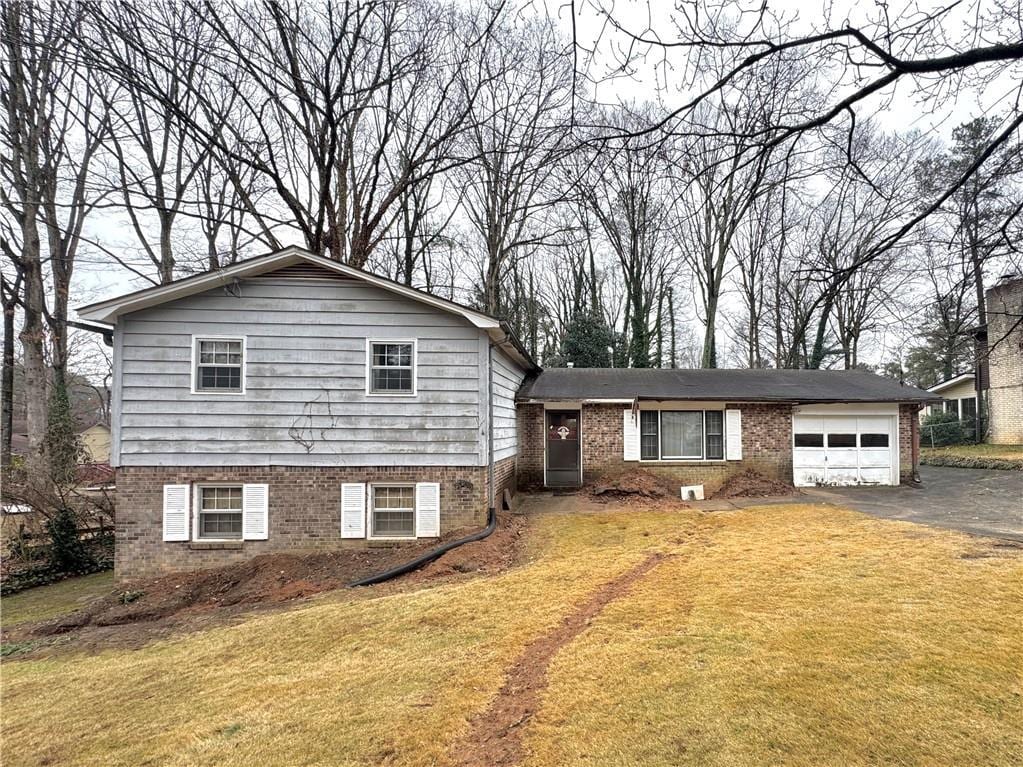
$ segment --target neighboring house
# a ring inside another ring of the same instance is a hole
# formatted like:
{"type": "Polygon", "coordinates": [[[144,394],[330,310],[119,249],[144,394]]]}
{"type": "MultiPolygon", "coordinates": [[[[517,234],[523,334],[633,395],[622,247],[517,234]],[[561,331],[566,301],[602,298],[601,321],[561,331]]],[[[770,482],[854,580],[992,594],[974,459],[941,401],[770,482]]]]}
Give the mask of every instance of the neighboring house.
{"type": "Polygon", "coordinates": [[[929,405],[921,414],[921,421],[926,415],[945,412],[954,414],[961,420],[973,420],[976,416],[977,411],[976,378],[973,372],[960,374],[928,388],[927,391],[940,396],[942,400],[929,405]]]}
{"type": "Polygon", "coordinates": [[[1023,277],[1005,274],[996,285],[986,291],[987,327],[977,330],[981,348],[987,350],[987,354],[982,356],[978,367],[986,386],[988,402],[987,407],[989,421],[986,441],[995,444],[1023,444],[1023,277]]]}
{"type": "MultiPolygon", "coordinates": [[[[921,422],[929,415],[944,413],[955,415],[960,423],[962,438],[975,441],[976,430],[980,424],[978,417],[978,400],[976,388],[976,375],[972,373],[962,373],[928,388],[927,391],[943,399],[931,404],[919,413],[921,422]]],[[[922,435],[921,441],[923,445],[935,444],[935,440],[948,430],[946,426],[938,425],[934,426],[921,425],[922,435]]]]}
{"type": "Polygon", "coordinates": [[[110,460],[110,429],[106,424],[98,423],[90,426],[79,433],[82,446],[84,463],[95,464],[108,464],[110,460]]]}
{"type": "Polygon", "coordinates": [[[975,370],[958,375],[928,388],[928,392],[938,395],[944,400],[928,406],[926,413],[955,413],[968,431],[977,421],[977,395],[978,381],[987,422],[985,441],[995,444],[1023,444],[1023,278],[1007,274],[993,287],[986,291],[987,325],[974,329],[976,356],[975,370]]]}
{"type": "Polygon", "coordinates": [[[78,312],[85,320],[113,325],[114,367],[111,402],[111,464],[117,468],[117,573],[121,578],[214,565],[273,551],[367,545],[426,538],[484,522],[489,507],[517,482],[574,487],[598,474],[644,467],[712,491],[730,474],[751,468],[796,484],[835,483],[895,484],[914,473],[916,410],[937,397],[864,372],[807,371],[539,370],[502,322],[477,311],[291,247],[276,253],[85,307],[78,312]]]}

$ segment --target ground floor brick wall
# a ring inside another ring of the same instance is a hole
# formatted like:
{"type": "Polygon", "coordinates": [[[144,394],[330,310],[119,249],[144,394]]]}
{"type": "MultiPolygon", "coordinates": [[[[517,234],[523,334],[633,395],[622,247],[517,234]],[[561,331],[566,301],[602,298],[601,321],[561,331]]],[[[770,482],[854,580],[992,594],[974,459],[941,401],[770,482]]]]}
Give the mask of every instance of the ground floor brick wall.
{"type": "MultiPolygon", "coordinates": [[[[340,539],[340,487],[343,482],[439,482],[441,486],[441,533],[460,528],[480,526],[486,519],[487,467],[123,467],[117,471],[115,575],[121,579],[221,565],[248,559],[258,554],[367,545],[366,539],[340,539]],[[224,543],[170,542],[162,541],[163,485],[168,484],[192,484],[210,482],[267,483],[269,492],[269,535],[267,540],[224,543]]],[[[495,484],[500,488],[514,481],[514,459],[506,459],[495,467],[495,484]]]]}
{"type": "Polygon", "coordinates": [[[505,491],[514,494],[517,488],[516,463],[516,457],[513,456],[497,462],[494,468],[494,480],[496,489],[495,502],[497,509],[500,510],[502,506],[502,498],[505,491]]]}
{"type": "Polygon", "coordinates": [[[545,437],[544,408],[542,404],[519,404],[517,408],[518,450],[516,468],[519,487],[532,487],[542,485],[544,476],[544,443],[545,437]]]}
{"type": "MultiPolygon", "coordinates": [[[[742,412],[743,456],[742,461],[670,462],[637,462],[624,460],[623,412],[629,407],[623,404],[584,404],[581,411],[582,466],[584,483],[592,483],[603,477],[641,468],[668,478],[680,484],[704,484],[706,492],[711,493],[720,487],[729,476],[750,469],[783,482],[792,482],[791,405],[729,404],[742,412]]],[[[544,413],[542,405],[530,404],[519,407],[520,451],[520,483],[543,484],[544,413]]]]}

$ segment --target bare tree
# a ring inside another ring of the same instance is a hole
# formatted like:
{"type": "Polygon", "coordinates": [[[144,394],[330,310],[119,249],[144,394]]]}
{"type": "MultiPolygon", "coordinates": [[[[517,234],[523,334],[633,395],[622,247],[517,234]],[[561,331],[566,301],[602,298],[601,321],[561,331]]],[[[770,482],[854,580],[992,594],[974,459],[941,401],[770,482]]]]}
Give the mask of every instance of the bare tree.
{"type": "MultiPolygon", "coordinates": [[[[489,313],[501,315],[501,282],[511,260],[546,240],[557,227],[557,219],[540,215],[564,194],[565,180],[558,176],[568,137],[567,115],[571,96],[571,61],[567,48],[549,19],[539,19],[516,25],[508,22],[499,26],[493,44],[485,50],[483,85],[471,112],[470,125],[464,136],[467,156],[474,158],[461,169],[466,191],[465,201],[468,217],[484,246],[485,258],[482,270],[482,306],[489,313]]],[[[465,83],[465,91],[474,87],[473,83],[465,83]]]]}
{"type": "MultiPolygon", "coordinates": [[[[894,16],[887,5],[863,6],[832,27],[826,12],[808,24],[799,14],[779,11],[767,3],[714,0],[686,0],[669,8],[648,2],[648,13],[627,15],[610,0],[586,0],[577,5],[596,12],[601,18],[598,39],[591,44],[575,39],[584,75],[595,80],[634,75],[641,66],[650,66],[677,86],[678,100],[648,125],[616,131],[621,140],[662,133],[692,137],[692,114],[711,98],[730,88],[756,88],[781,58],[800,58],[811,64],[805,75],[818,93],[808,110],[784,114],[729,137],[744,146],[755,146],[765,154],[785,145],[819,137],[823,128],[832,127],[846,132],[845,144],[850,146],[865,116],[859,112],[895,100],[895,84],[904,84],[924,109],[935,110],[967,84],[979,91],[998,82],[1006,84],[1001,101],[1010,110],[977,153],[923,203],[900,219],[899,225],[844,267],[844,277],[895,245],[940,208],[1003,148],[1015,142],[1023,122],[1023,43],[1020,39],[1019,2],[1008,0],[951,3],[932,10],[914,7],[894,16]],[[731,51],[735,64],[725,72],[708,77],[706,62],[723,50],[731,51]]],[[[718,134],[712,125],[702,135],[718,134]]]]}
{"type": "Polygon", "coordinates": [[[20,336],[24,350],[25,388],[40,395],[27,398],[27,423],[30,457],[40,459],[47,425],[47,396],[51,382],[63,388],[67,364],[68,306],[75,261],[81,242],[85,218],[98,202],[89,183],[92,162],[109,129],[101,109],[94,82],[83,73],[80,57],[73,43],[73,31],[80,22],[81,6],[62,4],[40,5],[9,3],[1,5],[4,80],[8,85],[2,92],[4,115],[0,138],[7,150],[0,166],[4,183],[0,185],[0,203],[16,224],[4,228],[0,246],[21,277],[23,320],[20,336]]]}
{"type": "MultiPolygon", "coordinates": [[[[268,246],[278,247],[281,227],[296,228],[309,249],[361,268],[386,234],[400,196],[410,187],[467,161],[450,153],[452,141],[466,129],[482,84],[480,52],[490,44],[497,11],[487,8],[461,9],[428,0],[400,0],[324,6],[299,3],[259,2],[249,6],[219,6],[188,0],[209,29],[208,72],[189,83],[192,110],[183,108],[184,98],[167,94],[151,76],[140,81],[149,97],[171,109],[199,145],[212,147],[216,153],[253,171],[256,187],[271,189],[276,205],[265,199],[258,205],[239,190],[245,206],[268,246]]],[[[169,35],[166,25],[139,20],[144,12],[134,5],[103,5],[96,12],[97,43],[92,48],[93,61],[116,77],[136,77],[127,50],[158,72],[171,66],[149,52],[151,35],[169,35]]]]}
{"type": "MultiPolygon", "coordinates": [[[[611,250],[617,258],[625,294],[623,323],[628,339],[628,364],[634,367],[649,367],[652,363],[651,343],[653,339],[651,324],[656,320],[655,307],[672,254],[668,244],[674,193],[669,171],[674,161],[669,145],[648,144],[635,146],[627,145],[613,151],[603,150],[586,159],[589,167],[578,183],[578,192],[596,219],[611,250]]],[[[620,111],[616,118],[624,124],[640,125],[645,119],[642,114],[620,111]]]]}

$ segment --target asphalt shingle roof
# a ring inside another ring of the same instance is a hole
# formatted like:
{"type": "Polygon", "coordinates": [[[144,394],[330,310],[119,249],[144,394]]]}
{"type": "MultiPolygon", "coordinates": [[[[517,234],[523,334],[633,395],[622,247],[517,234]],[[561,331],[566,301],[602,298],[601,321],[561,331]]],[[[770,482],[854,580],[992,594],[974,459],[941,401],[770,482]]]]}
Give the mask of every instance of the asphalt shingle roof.
{"type": "Polygon", "coordinates": [[[786,402],[929,402],[942,400],[939,396],[865,371],[849,370],[645,369],[555,368],[545,370],[524,382],[518,393],[518,400],[634,399],[657,399],[786,402]]]}

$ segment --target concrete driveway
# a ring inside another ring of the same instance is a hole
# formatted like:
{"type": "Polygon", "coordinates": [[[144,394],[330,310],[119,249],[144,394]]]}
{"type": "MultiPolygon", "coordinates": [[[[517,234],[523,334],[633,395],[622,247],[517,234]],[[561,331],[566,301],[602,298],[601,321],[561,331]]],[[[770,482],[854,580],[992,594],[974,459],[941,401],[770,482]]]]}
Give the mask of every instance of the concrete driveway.
{"type": "Polygon", "coordinates": [[[1023,471],[991,470],[922,466],[920,472],[922,481],[921,486],[824,488],[805,489],[806,495],[846,506],[874,516],[958,530],[969,533],[1023,541],[1023,471]]]}

